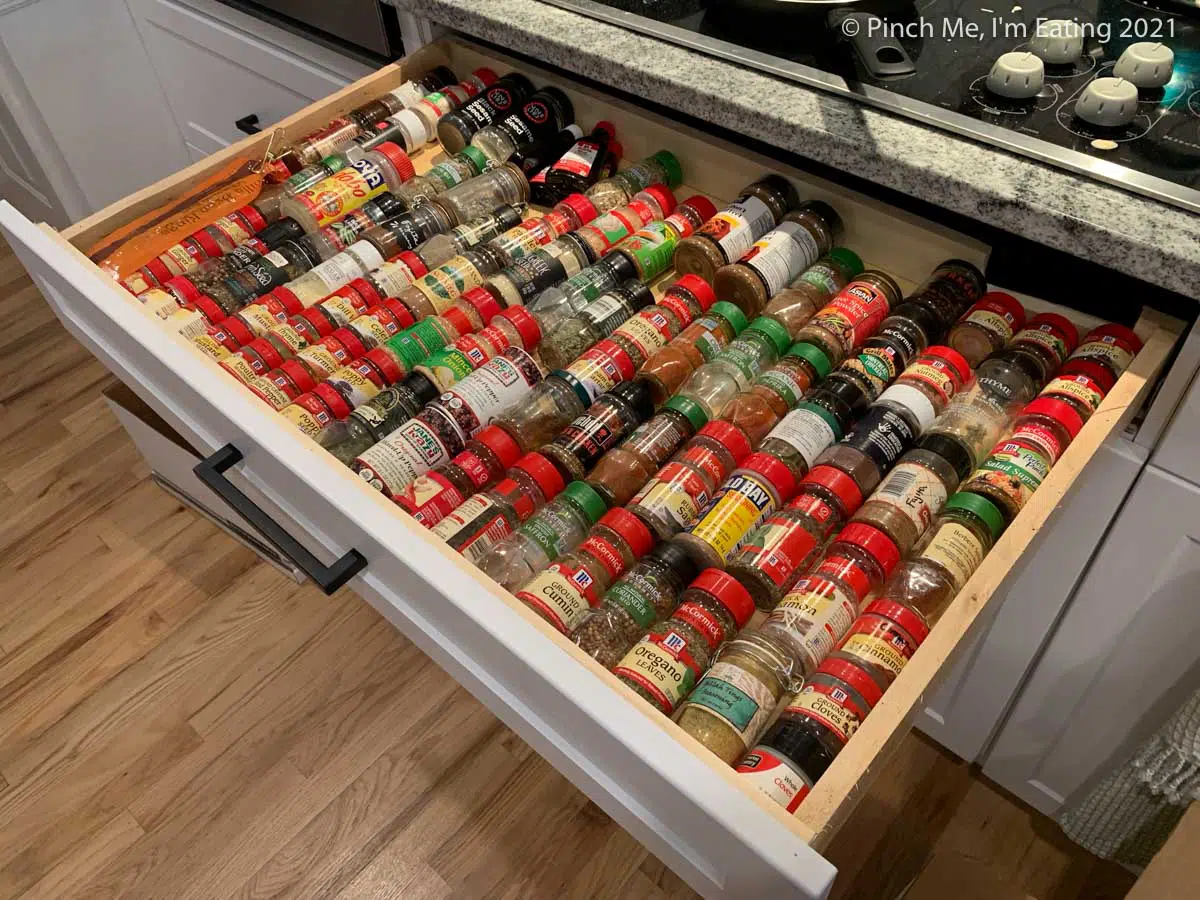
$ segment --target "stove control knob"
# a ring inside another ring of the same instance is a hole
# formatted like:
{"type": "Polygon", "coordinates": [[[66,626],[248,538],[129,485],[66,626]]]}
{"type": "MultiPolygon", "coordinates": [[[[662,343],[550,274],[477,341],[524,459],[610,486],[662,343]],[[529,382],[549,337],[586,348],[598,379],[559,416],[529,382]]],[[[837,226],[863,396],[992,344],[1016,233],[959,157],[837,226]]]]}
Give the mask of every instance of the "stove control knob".
{"type": "Polygon", "coordinates": [[[1072,64],[1079,59],[1083,51],[1083,29],[1079,23],[1069,20],[1056,19],[1038,23],[1036,34],[1029,42],[1029,50],[1047,63],[1054,65],[1072,64]]]}
{"type": "Polygon", "coordinates": [[[1042,59],[1030,52],[1009,52],[1000,56],[994,64],[987,78],[987,88],[996,95],[1012,99],[1029,99],[1038,95],[1044,83],[1044,65],[1042,59]]]}
{"type": "Polygon", "coordinates": [[[1156,42],[1139,42],[1130,45],[1121,55],[1113,70],[1113,75],[1128,81],[1140,89],[1150,89],[1163,87],[1171,80],[1173,72],[1174,52],[1164,44],[1156,42]]]}
{"type": "Polygon", "coordinates": [[[1120,78],[1104,77],[1093,80],[1085,89],[1075,104],[1075,114],[1080,118],[1094,125],[1105,127],[1115,127],[1129,124],[1137,113],[1138,95],[1137,88],[1129,82],[1120,78]]]}

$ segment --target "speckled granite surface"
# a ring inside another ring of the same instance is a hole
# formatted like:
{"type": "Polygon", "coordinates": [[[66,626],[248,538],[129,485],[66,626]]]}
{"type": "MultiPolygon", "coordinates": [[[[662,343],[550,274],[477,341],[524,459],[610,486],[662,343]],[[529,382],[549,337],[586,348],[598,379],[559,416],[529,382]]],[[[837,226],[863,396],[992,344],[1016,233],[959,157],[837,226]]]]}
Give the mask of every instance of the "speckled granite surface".
{"type": "Polygon", "coordinates": [[[402,9],[569,71],[752,137],[995,226],[1200,300],[1200,216],[842,99],[533,0],[385,0],[402,9]]]}

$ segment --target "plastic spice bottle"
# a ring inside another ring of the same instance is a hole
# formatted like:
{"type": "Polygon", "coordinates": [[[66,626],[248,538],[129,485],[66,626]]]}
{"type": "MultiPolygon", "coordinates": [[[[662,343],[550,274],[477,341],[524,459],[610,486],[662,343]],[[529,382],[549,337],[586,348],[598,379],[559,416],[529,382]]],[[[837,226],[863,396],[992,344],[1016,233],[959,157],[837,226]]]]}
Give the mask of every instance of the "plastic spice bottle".
{"type": "Polygon", "coordinates": [[[608,162],[610,142],[615,138],[617,128],[610,122],[600,120],[586,137],[581,137],[555,161],[551,164],[545,175],[545,188],[549,198],[560,198],[574,192],[585,192],[598,180],[608,162]]]}
{"type": "Polygon", "coordinates": [[[874,332],[901,298],[900,288],[890,276],[875,270],[867,270],[860,274],[844,288],[803,327],[794,336],[795,340],[816,345],[826,354],[834,365],[838,365],[874,332]]]}
{"type": "Polygon", "coordinates": [[[219,322],[226,316],[233,314],[257,297],[302,275],[321,261],[322,256],[307,240],[281,242],[274,250],[253,261],[220,282],[208,285],[204,295],[217,309],[207,313],[199,304],[199,299],[194,301],[211,321],[219,322]]]}
{"type": "Polygon", "coordinates": [[[1044,313],[1034,316],[1016,336],[1007,350],[1011,353],[1018,354],[1033,362],[1039,370],[1038,387],[1043,386],[1065,361],[1078,343],[1078,332],[1074,325],[1065,317],[1052,313],[1044,313]]]}
{"type": "Polygon", "coordinates": [[[731,422],[746,434],[752,445],[758,445],[810,388],[830,373],[829,361],[818,348],[808,344],[794,344],[776,364],[759,376],[750,389],[739,394],[725,407],[720,416],[722,420],[731,422]]]}
{"type": "Polygon", "coordinates": [[[595,184],[587,191],[587,195],[601,215],[626,204],[638,193],[653,185],[661,185],[673,190],[683,182],[682,169],[677,158],[669,151],[661,150],[626,169],[595,184]]]}
{"type": "Polygon", "coordinates": [[[448,154],[455,154],[462,150],[481,129],[519,110],[522,104],[534,91],[533,85],[526,76],[513,71],[501,77],[481,94],[474,97],[460,108],[439,118],[437,132],[438,141],[448,154]]]}
{"type": "Polygon", "coordinates": [[[839,443],[822,454],[817,462],[838,468],[853,478],[865,495],[870,495],[883,476],[899,458],[935,420],[954,396],[972,377],[970,369],[959,354],[948,347],[931,347],[902,373],[897,382],[883,392],[867,413],[839,443]]]}
{"type": "Polygon", "coordinates": [[[467,442],[465,449],[449,462],[417,478],[396,494],[394,500],[426,528],[431,528],[475,493],[491,489],[520,458],[520,447],[502,430],[495,426],[488,426],[467,442]]]}
{"type": "Polygon", "coordinates": [[[1040,396],[1054,398],[1071,405],[1085,421],[1095,412],[1117,379],[1108,368],[1095,361],[1069,359],[1042,391],[1040,396]]]}
{"type": "Polygon", "coordinates": [[[842,228],[841,219],[832,207],[820,201],[810,201],[787,213],[777,227],[755,241],[749,250],[734,263],[717,270],[713,278],[713,286],[719,298],[736,304],[751,316],[759,315],[770,300],[823,255],[830,251],[842,228]]]}
{"type": "Polygon", "coordinates": [[[552,325],[574,314],[605,293],[632,279],[637,279],[637,269],[629,258],[622,254],[607,254],[606,256],[559,284],[547,288],[525,306],[541,320],[552,325]]]}
{"type": "Polygon", "coordinates": [[[1023,328],[1025,320],[1024,308],[1017,299],[1004,292],[988,292],[951,328],[946,339],[947,344],[962,354],[972,367],[976,368],[988,357],[1002,350],[1019,330],[1023,328]]]}
{"type": "Polygon", "coordinates": [[[645,421],[653,412],[648,390],[644,384],[635,381],[622,383],[600,397],[580,416],[555,437],[553,441],[541,447],[539,452],[554,463],[566,477],[572,480],[582,479],[603,454],[615,445],[639,424],[645,421]]]}
{"type": "Polygon", "coordinates": [[[759,317],[753,321],[737,339],[694,373],[678,393],[700,404],[711,418],[718,416],[739,393],[749,389],[756,378],[776,363],[783,352],[788,349],[790,341],[786,331],[774,319],[759,317]]]}
{"type": "Polygon", "coordinates": [[[343,420],[323,412],[326,420],[315,424],[317,442],[331,453],[343,464],[349,466],[354,458],[418,413],[425,404],[436,398],[438,388],[422,378],[406,382],[403,387],[394,385],[384,389],[369,401],[355,409],[343,420]]]}
{"type": "Polygon", "coordinates": [[[709,309],[707,315],[693,322],[663,348],[647,359],[638,372],[638,377],[650,383],[655,404],[660,405],[670,397],[675,395],[694,372],[721,352],[747,327],[748,321],[739,308],[732,304],[716,301],[709,309]]]}
{"type": "Polygon", "coordinates": [[[999,442],[979,466],[961,486],[961,491],[981,496],[991,501],[1004,517],[1005,524],[1011,524],[1049,472],[1053,464],[1041,443],[1023,439],[1007,439],[999,442]]]}
{"type": "Polygon", "coordinates": [[[671,617],[640,640],[613,668],[613,673],[636,693],[664,713],[670,715],[708,669],[714,655],[752,616],[755,607],[743,587],[719,569],[709,569],[702,572],[685,591],[679,605],[671,617]]]}
{"type": "Polygon", "coordinates": [[[359,159],[303,192],[282,199],[280,203],[280,215],[296,220],[307,232],[315,232],[380,195],[386,190],[397,191],[404,182],[414,177],[415,173],[412,162],[404,151],[394,143],[385,142],[359,159]]]}
{"type": "Polygon", "coordinates": [[[1142,342],[1132,330],[1121,325],[1109,323],[1098,327],[1088,332],[1069,358],[1075,362],[1091,362],[1104,366],[1117,379],[1129,366],[1142,347],[1142,342]]]}
{"type": "Polygon", "coordinates": [[[1010,439],[1024,441],[1037,446],[1053,466],[1057,462],[1062,453],[1082,428],[1083,419],[1071,405],[1050,397],[1040,396],[1024,408],[1013,424],[1013,429],[1010,439]]]}
{"type": "Polygon", "coordinates": [[[690,276],[684,276],[665,290],[660,300],[653,306],[643,309],[616,328],[611,335],[612,340],[621,345],[642,366],[653,353],[661,349],[693,322],[702,317],[713,305],[714,297],[707,284],[690,276]]]}
{"type": "Polygon", "coordinates": [[[671,191],[663,185],[653,184],[631,196],[627,204],[601,213],[595,220],[576,231],[570,239],[587,245],[596,257],[602,256],[619,243],[649,223],[661,220],[675,209],[675,199],[671,191]]]}
{"type": "Polygon", "coordinates": [[[479,175],[504,160],[492,160],[478,148],[466,147],[462,151],[434,166],[427,172],[404,183],[393,195],[405,209],[411,209],[479,175]]]}
{"type": "Polygon", "coordinates": [[[923,305],[938,318],[943,332],[951,326],[969,307],[983,296],[987,283],[983,273],[974,265],[961,259],[949,259],[939,264],[916,290],[908,297],[906,301],[923,305]]]}
{"type": "Polygon", "coordinates": [[[787,329],[789,335],[794,335],[822,308],[852,280],[863,271],[863,264],[857,255],[844,247],[835,247],[793,279],[789,284],[774,294],[764,308],[762,314],[776,320],[787,329]]]}
{"type": "Polygon", "coordinates": [[[683,398],[672,398],[659,413],[633,431],[627,439],[604,454],[585,480],[604,498],[610,507],[625,506],[669,458],[708,421],[701,408],[683,398]]]}
{"type": "Polygon", "coordinates": [[[655,624],[668,618],[675,609],[685,587],[696,577],[698,570],[689,555],[680,548],[668,543],[658,545],[626,572],[604,595],[599,605],[585,612],[571,639],[586,653],[606,668],[614,667],[655,624]]]}
{"type": "Polygon", "coordinates": [[[493,211],[443,233],[433,234],[414,251],[427,270],[438,267],[456,256],[478,245],[489,241],[521,223],[521,211],[516,207],[506,204],[493,211]]]}
{"type": "Polygon", "coordinates": [[[347,116],[365,130],[386,118],[402,110],[416,105],[424,95],[431,93],[457,80],[451,69],[440,65],[420,78],[407,81],[398,87],[351,111],[347,116]]]}
{"type": "Polygon", "coordinates": [[[772,610],[801,574],[808,569],[831,535],[838,530],[862,503],[862,494],[852,480],[839,470],[826,466],[817,466],[800,482],[796,497],[783,508],[775,512],[749,536],[741,548],[731,556],[726,570],[745,586],[760,609],[772,610]]]}
{"type": "Polygon", "coordinates": [[[746,537],[780,506],[790,500],[795,491],[796,481],[790,469],[777,459],[760,451],[750,455],[741,466],[726,479],[707,508],[690,528],[673,539],[687,548],[700,566],[723,568],[729,557],[739,549],[746,537]]]}
{"type": "Polygon", "coordinates": [[[785,214],[799,204],[798,194],[790,182],[778,175],[769,175],[743,189],[738,199],[715,215],[693,236],[681,242],[675,261],[676,270],[682,274],[694,274],[712,283],[718,269],[739,259],[749,251],[756,241],[781,222],[785,214]]]}
{"type": "Polygon", "coordinates": [[[444,313],[466,291],[481,285],[485,279],[497,273],[504,265],[504,257],[489,245],[478,245],[419,278],[397,295],[417,321],[444,313]]]}
{"type": "Polygon", "coordinates": [[[509,591],[515,591],[528,583],[534,576],[563,554],[577,547],[591,528],[606,511],[602,498],[583,482],[576,481],[568,484],[561,494],[523,523],[517,531],[495,545],[475,564],[486,574],[509,591]]]}
{"type": "MultiPolygon", "coordinates": [[[[504,306],[523,306],[546,288],[577,274],[594,260],[589,249],[563,237],[537,249],[508,266],[484,283],[483,289],[489,292],[504,306]]],[[[551,322],[541,318],[540,323],[548,339],[551,322]]]]}
{"type": "Polygon", "coordinates": [[[725,422],[708,422],[683,448],[680,452],[637,492],[627,507],[649,525],[660,540],[666,540],[691,526],[716,492],[717,488],[751,454],[750,444],[739,430],[725,422]]]}
{"type": "Polygon", "coordinates": [[[516,594],[518,598],[563,634],[571,634],[582,621],[587,612],[598,605],[613,581],[621,576],[653,547],[654,541],[649,529],[636,517],[623,509],[613,509],[603,515],[592,528],[587,537],[576,550],[565,554],[537,575],[516,594]]]}
{"type": "Polygon", "coordinates": [[[537,453],[524,455],[491,490],[473,495],[434,526],[433,532],[470,562],[476,563],[485,556],[490,548],[511,534],[537,510],[563,490],[563,481],[556,469],[537,453]]]}

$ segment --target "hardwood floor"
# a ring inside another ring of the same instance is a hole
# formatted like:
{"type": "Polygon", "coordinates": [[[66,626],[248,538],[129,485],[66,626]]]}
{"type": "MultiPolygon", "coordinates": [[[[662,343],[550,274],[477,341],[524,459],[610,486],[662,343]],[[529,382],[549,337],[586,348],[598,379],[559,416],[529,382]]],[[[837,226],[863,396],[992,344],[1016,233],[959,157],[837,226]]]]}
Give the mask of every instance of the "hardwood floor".
{"type": "MultiPolygon", "coordinates": [[[[60,326],[0,244],[0,813],[0,898],[335,898],[339,900],[514,898],[684,900],[695,895],[349,590],[329,599],[313,588],[298,586],[158,489],[99,395],[109,376],[60,326]]],[[[1042,821],[922,739],[912,737],[828,853],[843,871],[834,896],[887,900],[915,878],[945,872],[977,886],[994,879],[1038,900],[1122,897],[1133,878],[1087,856],[1042,821]]]]}

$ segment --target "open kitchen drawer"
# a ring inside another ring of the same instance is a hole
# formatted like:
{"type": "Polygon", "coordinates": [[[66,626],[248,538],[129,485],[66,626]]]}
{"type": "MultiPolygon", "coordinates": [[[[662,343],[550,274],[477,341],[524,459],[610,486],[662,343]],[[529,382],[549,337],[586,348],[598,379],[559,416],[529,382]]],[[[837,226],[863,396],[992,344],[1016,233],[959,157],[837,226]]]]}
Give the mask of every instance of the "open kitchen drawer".
{"type": "MultiPolygon", "coordinates": [[[[822,897],[836,872],[819,854],[874,777],[887,768],[889,750],[907,731],[924,695],[995,590],[1029,547],[1106,436],[1125,427],[1143,402],[1178,336],[1181,324],[1145,309],[1136,327],[1146,346],[909,664],[793,817],[772,804],[618,681],[269,409],[190,344],[170,334],[77,250],[158,204],[232,154],[261,152],[272,136],[263,134],[244,141],[87,219],[62,234],[26,221],[7,205],[0,205],[0,228],[68,329],[203,454],[233,443],[244,459],[229,475],[294,537],[326,562],[354,549],[367,560],[353,587],[629,831],[705,896],[738,900],[822,897]]],[[[939,261],[953,256],[984,264],[988,248],[952,232],[577,85],[572,81],[458,41],[444,41],[425,48],[282,122],[287,139],[294,138],[441,61],[462,73],[485,62],[500,71],[518,67],[539,83],[559,83],[575,100],[579,122],[612,119],[631,160],[666,146],[680,157],[690,189],[728,202],[739,187],[772,169],[796,180],[802,196],[825,198],[839,209],[846,223],[844,243],[912,289],[939,261]]],[[[415,160],[421,172],[440,157],[429,148],[415,160]]],[[[1088,317],[1062,309],[1086,327],[1088,317]]]]}

